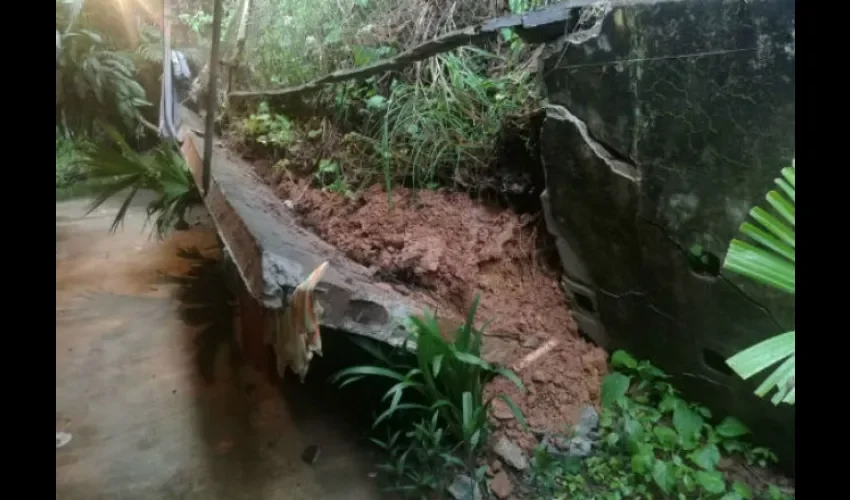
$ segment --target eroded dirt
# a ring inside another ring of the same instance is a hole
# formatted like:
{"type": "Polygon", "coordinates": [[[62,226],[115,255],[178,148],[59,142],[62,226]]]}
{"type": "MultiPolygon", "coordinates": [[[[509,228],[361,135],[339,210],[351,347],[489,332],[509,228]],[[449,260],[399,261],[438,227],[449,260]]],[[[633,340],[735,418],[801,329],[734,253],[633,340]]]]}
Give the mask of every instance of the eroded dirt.
{"type": "MultiPolygon", "coordinates": [[[[463,317],[476,294],[481,293],[478,323],[491,321],[487,329],[487,358],[515,368],[529,392],[523,394],[505,379],[496,380],[486,389],[490,394],[505,393],[522,409],[532,430],[560,431],[576,421],[583,406],[598,403],[600,383],[606,372],[606,352],[581,338],[559,285],[556,272],[548,267],[538,244],[542,227],[536,218],[486,206],[461,193],[394,188],[391,200],[379,185],[349,197],[313,188],[309,182],[260,164],[256,166],[258,174],[274,187],[282,199],[289,201],[303,224],[358,262],[374,269],[377,277],[422,304],[432,307],[449,327],[463,317]],[[551,340],[557,343],[528,366],[517,369],[524,358],[551,340]]],[[[537,443],[531,434],[524,433],[505,407],[497,406],[493,413],[500,431],[528,449],[537,443]]]]}

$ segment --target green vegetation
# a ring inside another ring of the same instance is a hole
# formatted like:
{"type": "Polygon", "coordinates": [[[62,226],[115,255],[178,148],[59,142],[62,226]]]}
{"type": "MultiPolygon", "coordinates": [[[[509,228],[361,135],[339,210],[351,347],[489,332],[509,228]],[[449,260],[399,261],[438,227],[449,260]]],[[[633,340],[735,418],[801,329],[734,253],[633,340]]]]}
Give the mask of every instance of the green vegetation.
{"type": "Polygon", "coordinates": [[[158,196],[147,208],[148,216],[153,219],[156,234],[163,237],[175,222],[181,221],[187,208],[200,200],[187,166],[171,144],[160,143],[154,126],[145,118],[144,112],[152,108],[138,68],[143,67],[157,76],[150,85],[158,85],[161,67],[152,63],[162,59],[162,47],[153,50],[158,34],[148,26],[124,22],[129,12],[118,12],[115,5],[96,0],[83,2],[57,1],[56,25],[57,61],[56,92],[56,178],[57,198],[69,195],[93,195],[92,211],[114,195],[126,195],[112,226],[113,231],[120,225],[132,200],[140,190],[153,190],[158,196]]]}
{"type": "MultiPolygon", "coordinates": [[[[508,29],[497,42],[477,47],[465,47],[427,59],[403,70],[339,84],[307,99],[307,111],[276,102],[275,107],[263,102],[246,116],[231,121],[233,130],[249,144],[262,144],[270,155],[286,161],[279,166],[309,171],[321,186],[344,194],[379,182],[389,190],[398,182],[415,188],[445,186],[472,190],[494,160],[499,133],[505,121],[512,118],[529,119],[538,103],[532,75],[533,53],[508,29]],[[319,136],[303,117],[327,107],[333,110],[319,136]],[[308,133],[310,140],[324,145],[322,158],[309,158],[301,147],[308,133]]],[[[255,88],[276,88],[303,83],[334,70],[365,66],[408,49],[441,33],[491,17],[509,13],[500,4],[465,1],[458,3],[443,2],[368,0],[319,1],[308,4],[291,0],[270,0],[254,4],[248,20],[250,28],[242,63],[248,74],[239,76],[245,85],[255,88]]],[[[510,12],[518,13],[550,3],[546,0],[508,1],[510,12]]],[[[205,13],[184,13],[181,18],[196,25],[208,18],[205,13]]]]}
{"type": "Polygon", "coordinates": [[[536,453],[532,484],[540,498],[613,500],[618,499],[719,499],[724,500],[763,499],[776,500],[790,498],[776,486],[755,487],[729,477],[735,462],[765,467],[776,459],[768,449],[751,446],[742,440],[750,431],[737,419],[728,417],[713,426],[710,411],[704,407],[684,401],[668,381],[668,376],[645,360],[639,362],[623,351],[617,351],[612,355],[611,366],[614,371],[605,378],[602,388],[601,436],[598,453],[584,459],[563,458],[541,449],[536,453]]]}
{"type": "MultiPolygon", "coordinates": [[[[374,443],[386,450],[389,461],[381,466],[390,478],[390,490],[414,494],[443,489],[458,471],[464,471],[478,481],[482,480],[486,468],[477,468],[478,459],[489,434],[488,414],[493,400],[484,398],[483,386],[494,376],[504,376],[522,389],[522,383],[514,373],[486,362],[480,358],[483,329],[475,328],[474,321],[478,300],[477,296],[464,323],[453,332],[441,331],[435,316],[427,314],[422,318],[411,317],[411,342],[417,346],[413,360],[407,352],[388,354],[365,342],[357,342],[379,361],[378,365],[352,367],[339,372],[333,379],[342,387],[369,377],[379,377],[391,380],[394,384],[384,395],[382,400],[387,406],[374,422],[375,427],[394,419],[401,427],[386,424],[388,439],[373,439],[374,443]]],[[[507,396],[499,395],[520,422],[526,425],[521,412],[507,396]]]]}
{"type": "Polygon", "coordinates": [[[408,180],[414,188],[444,184],[470,188],[474,186],[477,174],[487,168],[494,159],[494,146],[504,121],[510,116],[520,114],[536,101],[530,72],[518,69],[513,53],[499,55],[475,48],[465,48],[433,58],[433,64],[440,68],[430,81],[409,83],[402,80],[393,80],[386,97],[363,86],[349,92],[350,102],[363,102],[362,112],[369,118],[360,138],[371,145],[371,163],[381,166],[383,179],[388,190],[394,181],[408,180]],[[486,76],[488,68],[501,65],[515,70],[499,75],[486,76]]]}
{"type": "Polygon", "coordinates": [[[138,153],[132,149],[115,129],[106,129],[114,144],[96,146],[84,156],[84,161],[88,167],[88,174],[91,179],[99,182],[90,210],[94,210],[108,199],[116,195],[126,193],[124,200],[114,219],[112,226],[113,231],[120,226],[133,199],[140,190],[152,190],[158,195],[147,207],[148,218],[154,218],[154,229],[158,237],[164,237],[175,224],[183,220],[186,210],[192,205],[201,201],[191,173],[179,153],[170,144],[162,144],[144,153],[138,153]]]}
{"type": "Polygon", "coordinates": [[[58,63],[56,93],[56,104],[64,130],[93,135],[98,121],[115,122],[136,133],[141,133],[141,108],[151,106],[145,96],[145,91],[135,78],[136,69],[132,58],[123,52],[110,49],[100,34],[86,28],[79,31],[70,31],[61,35],[61,48],[58,63]]]}
{"type": "Polygon", "coordinates": [[[56,190],[64,189],[86,178],[84,159],[84,155],[91,145],[84,140],[74,140],[61,135],[57,129],[56,142],[56,190]]]}
{"type": "MultiPolygon", "coordinates": [[[[724,268],[791,295],[795,293],[795,165],[792,161],[792,166],[781,170],[782,177],[774,180],[780,191],[772,190],[765,197],[767,202],[782,219],[759,207],[753,208],[749,214],[759,226],[747,221],[741,225],[740,232],[751,239],[755,244],[736,239],[732,241],[723,264],[724,268]]],[[[758,387],[755,392],[761,398],[776,389],[771,401],[775,404],[783,403],[795,405],[795,331],[790,331],[770,338],[746,349],[727,360],[728,365],[742,378],[748,379],[778,363],[779,365],[758,387]]]]}

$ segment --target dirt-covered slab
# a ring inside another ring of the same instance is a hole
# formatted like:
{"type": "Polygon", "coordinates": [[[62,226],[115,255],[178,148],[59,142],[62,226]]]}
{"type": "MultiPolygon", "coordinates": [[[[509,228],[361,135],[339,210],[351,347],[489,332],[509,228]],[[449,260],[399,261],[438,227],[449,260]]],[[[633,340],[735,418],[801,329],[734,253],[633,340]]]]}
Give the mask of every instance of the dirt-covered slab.
{"type": "MultiPolygon", "coordinates": [[[[317,290],[317,295],[324,308],[323,326],[340,329],[393,345],[400,345],[406,337],[403,325],[409,315],[419,312],[414,303],[390,287],[378,285],[368,269],[352,261],[331,246],[297,224],[291,212],[267,185],[254,174],[252,167],[216,143],[212,159],[210,192],[205,198],[205,204],[216,225],[220,237],[253,297],[267,308],[281,308],[282,298],[324,260],[330,264],[323,282],[317,290]]],[[[201,182],[203,139],[196,131],[197,118],[184,111],[183,143],[182,151],[200,186],[201,182]]]]}
{"type": "MultiPolygon", "coordinates": [[[[250,164],[219,144],[213,149],[211,190],[205,201],[221,237],[254,297],[268,307],[281,307],[281,292],[291,288],[325,259],[331,263],[320,298],[326,312],[322,324],[398,346],[405,337],[404,325],[409,314],[421,314],[423,306],[436,311],[446,332],[457,326],[477,293],[481,295],[478,323],[488,322],[484,358],[515,369],[528,391],[522,392],[505,380],[497,379],[486,388],[487,394],[507,393],[522,410],[533,430],[555,433],[576,422],[585,406],[598,404],[601,381],[607,371],[605,351],[582,339],[558,281],[558,270],[550,267],[540,244],[543,230],[538,218],[484,205],[461,192],[394,189],[391,197],[377,185],[350,197],[316,188],[309,177],[301,177],[271,166],[271,160],[258,160],[250,164]]],[[[533,435],[522,431],[507,409],[497,406],[492,416],[497,422],[497,434],[506,435],[526,449],[537,444],[533,435]]],[[[200,185],[202,138],[187,125],[183,151],[200,185]]]]}

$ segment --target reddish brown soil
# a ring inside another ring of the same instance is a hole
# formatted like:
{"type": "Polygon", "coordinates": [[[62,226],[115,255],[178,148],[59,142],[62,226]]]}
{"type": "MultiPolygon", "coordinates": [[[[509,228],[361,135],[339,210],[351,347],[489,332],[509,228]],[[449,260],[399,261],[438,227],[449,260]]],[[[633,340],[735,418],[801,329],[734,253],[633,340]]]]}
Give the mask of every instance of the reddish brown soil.
{"type": "MultiPolygon", "coordinates": [[[[528,390],[524,395],[505,379],[497,379],[487,389],[489,394],[507,393],[523,411],[531,427],[536,430],[558,431],[575,422],[583,406],[598,403],[601,380],[606,372],[606,353],[580,337],[554,272],[546,267],[537,251],[538,221],[504,210],[489,208],[463,194],[449,192],[393,190],[391,206],[386,191],[376,186],[350,198],[312,188],[307,181],[296,179],[259,164],[256,171],[286,200],[290,200],[304,225],[360,263],[373,268],[400,292],[433,309],[450,324],[463,316],[476,294],[481,293],[478,322],[491,321],[485,349],[487,358],[511,366],[552,338],[558,341],[558,345],[518,373],[528,390]]],[[[503,405],[497,405],[493,413],[501,431],[526,448],[536,444],[533,436],[522,432],[503,405]]]]}

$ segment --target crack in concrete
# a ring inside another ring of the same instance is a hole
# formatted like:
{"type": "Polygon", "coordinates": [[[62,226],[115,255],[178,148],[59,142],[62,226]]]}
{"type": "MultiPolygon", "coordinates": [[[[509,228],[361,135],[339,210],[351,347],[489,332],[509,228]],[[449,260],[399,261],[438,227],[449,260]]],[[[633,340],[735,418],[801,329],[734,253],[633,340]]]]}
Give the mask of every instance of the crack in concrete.
{"type": "Polygon", "coordinates": [[[704,375],[691,373],[687,372],[682,372],[680,375],[693,378],[707,382],[720,387],[728,387],[727,385],[710,378],[704,375]]]}
{"type": "Polygon", "coordinates": [[[647,299],[647,308],[674,323],[680,323],[677,319],[671,315],[663,311],[648,300],[648,294],[644,292],[631,290],[620,294],[616,294],[600,288],[596,288],[600,293],[616,300],[620,300],[627,297],[633,297],[647,299]]]}
{"type": "MultiPolygon", "coordinates": [[[[731,288],[736,292],[744,299],[758,309],[767,316],[769,320],[775,324],[780,329],[785,329],[768,308],[749,295],[729,279],[721,274],[715,277],[731,288]]],[[[655,228],[662,232],[665,238],[687,259],[689,252],[674,239],[664,227],[645,218],[638,217],[638,221],[655,228]]]]}
{"type": "Polygon", "coordinates": [[[568,122],[574,125],[581,135],[584,141],[596,156],[606,164],[612,172],[633,182],[638,183],[642,180],[641,173],[637,166],[631,163],[619,158],[622,154],[600,142],[591,135],[585,122],[573,114],[564,106],[547,103],[543,106],[546,110],[547,118],[568,122]]]}

